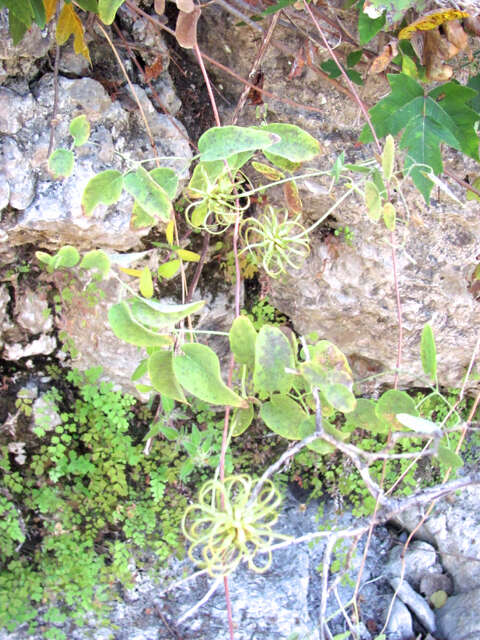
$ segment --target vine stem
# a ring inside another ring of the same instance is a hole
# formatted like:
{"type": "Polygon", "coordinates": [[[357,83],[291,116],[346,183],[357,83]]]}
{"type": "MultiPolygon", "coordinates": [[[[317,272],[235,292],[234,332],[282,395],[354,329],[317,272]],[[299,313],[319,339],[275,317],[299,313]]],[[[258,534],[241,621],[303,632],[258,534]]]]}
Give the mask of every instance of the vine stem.
{"type": "MultiPolygon", "coordinates": [[[[239,202],[237,197],[236,202],[236,208],[237,212],[235,225],[234,242],[233,248],[235,257],[236,283],[235,292],[235,316],[240,315],[240,280],[241,276],[238,259],[238,249],[237,244],[238,240],[239,218],[239,202]]],[[[220,127],[221,123],[215,99],[213,93],[211,85],[196,38],[195,37],[194,51],[206,85],[216,125],[220,127]]],[[[230,411],[230,407],[228,405],[225,409],[224,428],[222,436],[222,444],[219,464],[220,472],[220,481],[223,483],[225,475],[225,461],[228,439],[230,411]]],[[[229,593],[229,588],[228,577],[226,574],[223,578],[230,640],[234,640],[234,628],[231,601],[229,593]]],[[[234,363],[234,358],[232,353],[230,359],[228,379],[228,386],[231,387],[233,375],[234,363]]],[[[223,505],[223,493],[221,499],[223,505]]],[[[228,164],[225,160],[227,167],[228,169],[228,164]]]]}

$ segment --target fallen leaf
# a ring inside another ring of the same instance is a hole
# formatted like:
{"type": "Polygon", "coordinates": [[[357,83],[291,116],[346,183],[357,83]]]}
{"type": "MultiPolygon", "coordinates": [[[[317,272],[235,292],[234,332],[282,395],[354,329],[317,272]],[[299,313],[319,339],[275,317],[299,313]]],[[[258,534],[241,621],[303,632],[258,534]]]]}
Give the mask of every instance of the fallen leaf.
{"type": "Polygon", "coordinates": [[[57,0],[43,0],[44,8],[45,8],[46,20],[47,24],[50,21],[55,14],[57,4],[57,0]]]}
{"type": "Polygon", "coordinates": [[[448,41],[454,45],[460,52],[466,49],[468,45],[468,37],[463,28],[461,24],[458,20],[454,20],[446,23],[443,27],[443,30],[448,41]]]}
{"type": "Polygon", "coordinates": [[[201,10],[200,7],[195,7],[194,10],[188,13],[180,11],[177,18],[175,34],[178,44],[182,47],[188,49],[195,48],[197,41],[197,26],[198,20],[201,14],[201,10]]]}
{"type": "Polygon", "coordinates": [[[383,72],[387,68],[391,61],[398,53],[398,48],[396,40],[392,40],[386,45],[384,47],[381,52],[374,60],[368,72],[369,73],[377,74],[383,72]]]}
{"type": "Polygon", "coordinates": [[[298,77],[302,74],[305,63],[305,57],[304,48],[302,45],[297,51],[295,55],[293,63],[290,71],[287,77],[288,81],[298,77]]]}
{"type": "MultiPolygon", "coordinates": [[[[254,106],[263,104],[262,92],[252,87],[251,87],[248,93],[247,98],[249,100],[249,104],[254,106]]],[[[260,89],[263,89],[264,79],[264,75],[261,71],[257,71],[253,79],[251,83],[260,89]]]]}
{"type": "Polygon", "coordinates": [[[434,29],[425,33],[424,44],[424,51],[423,62],[426,68],[426,74],[429,81],[447,81],[453,74],[453,68],[443,62],[458,53],[458,49],[442,37],[438,29],[434,29]]]}
{"type": "Polygon", "coordinates": [[[162,57],[160,54],[152,64],[145,67],[144,74],[144,79],[147,83],[159,77],[159,76],[163,71],[164,69],[162,57]]]}
{"type": "Polygon", "coordinates": [[[297,214],[301,213],[302,209],[302,201],[301,201],[297,185],[294,181],[290,181],[283,185],[283,189],[286,202],[289,212],[293,214],[297,214]]]}
{"type": "Polygon", "coordinates": [[[472,17],[466,18],[464,22],[464,29],[469,33],[473,35],[480,36],[480,14],[472,17]]]}
{"type": "Polygon", "coordinates": [[[410,39],[413,33],[417,31],[428,31],[434,29],[443,24],[449,21],[469,17],[468,12],[452,9],[449,9],[441,11],[435,10],[422,16],[400,31],[398,35],[398,39],[410,39]]]}

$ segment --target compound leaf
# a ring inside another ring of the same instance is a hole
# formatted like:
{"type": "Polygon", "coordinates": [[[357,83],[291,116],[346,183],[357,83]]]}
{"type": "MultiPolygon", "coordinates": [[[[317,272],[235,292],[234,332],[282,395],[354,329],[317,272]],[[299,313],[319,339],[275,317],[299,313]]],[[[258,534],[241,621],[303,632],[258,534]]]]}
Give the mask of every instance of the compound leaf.
{"type": "MultiPolygon", "coordinates": [[[[443,142],[479,161],[478,146],[478,138],[475,131],[475,123],[479,119],[474,110],[467,106],[468,101],[474,99],[477,94],[476,90],[451,82],[446,83],[426,94],[420,84],[404,73],[388,75],[388,79],[391,87],[391,93],[375,105],[370,111],[371,120],[378,136],[383,137],[389,134],[395,135],[404,129],[399,147],[406,149],[405,167],[412,177],[414,182],[428,203],[433,184],[424,174],[426,167],[430,167],[435,175],[439,175],[444,169],[439,145],[443,142]]],[[[365,125],[360,137],[360,141],[367,142],[373,140],[371,130],[365,125]]]]}

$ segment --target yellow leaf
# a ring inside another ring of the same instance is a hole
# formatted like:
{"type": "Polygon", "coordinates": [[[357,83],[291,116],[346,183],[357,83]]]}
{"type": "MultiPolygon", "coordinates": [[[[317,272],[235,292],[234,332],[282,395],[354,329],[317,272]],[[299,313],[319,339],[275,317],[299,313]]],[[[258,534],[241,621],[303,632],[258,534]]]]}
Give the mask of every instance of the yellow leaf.
{"type": "Polygon", "coordinates": [[[438,11],[436,10],[426,14],[415,21],[400,31],[398,35],[398,39],[410,39],[413,34],[417,31],[429,31],[449,21],[469,17],[468,12],[452,9],[446,9],[448,10],[438,11]]]}
{"type": "Polygon", "coordinates": [[[169,245],[171,246],[173,245],[173,241],[175,222],[173,218],[172,218],[167,225],[165,232],[166,238],[169,245]]]}
{"type": "Polygon", "coordinates": [[[81,21],[71,4],[65,4],[61,10],[57,24],[56,33],[56,40],[59,45],[65,44],[73,33],[74,39],[74,49],[75,53],[83,55],[91,65],[91,61],[88,48],[84,39],[84,29],[81,21]]]}
{"type": "Polygon", "coordinates": [[[190,262],[198,262],[200,259],[200,255],[197,253],[188,250],[180,249],[177,252],[178,257],[185,261],[190,262]]]}
{"type": "Polygon", "coordinates": [[[127,268],[121,267],[118,269],[123,272],[129,275],[136,277],[141,277],[143,271],[141,270],[127,268]]]}
{"type": "Polygon", "coordinates": [[[43,0],[44,8],[45,8],[46,20],[47,24],[50,21],[55,14],[56,10],[57,0],[43,0]]]}

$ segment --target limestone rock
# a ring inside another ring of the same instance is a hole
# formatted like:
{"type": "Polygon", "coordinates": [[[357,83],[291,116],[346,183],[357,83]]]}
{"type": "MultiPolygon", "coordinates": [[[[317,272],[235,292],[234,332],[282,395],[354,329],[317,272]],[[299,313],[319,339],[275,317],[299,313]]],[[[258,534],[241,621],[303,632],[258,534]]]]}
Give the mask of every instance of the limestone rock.
{"type": "Polygon", "coordinates": [[[45,291],[42,293],[41,291],[35,292],[30,289],[24,292],[16,301],[16,319],[19,325],[25,329],[29,334],[47,333],[53,329],[53,323],[48,304],[45,291]]]}
{"type": "MultiPolygon", "coordinates": [[[[22,126],[15,136],[2,139],[0,161],[7,181],[0,193],[3,193],[2,203],[8,203],[19,212],[8,214],[1,225],[5,240],[0,245],[0,253],[6,254],[12,246],[29,243],[52,250],[66,244],[72,244],[81,250],[99,246],[127,250],[137,245],[148,229],[130,229],[132,199],[125,191],[118,202],[110,207],[100,204],[88,219],[82,212],[81,201],[84,188],[90,179],[102,170],[116,168],[122,172],[139,161],[154,156],[145,127],[136,112],[122,108],[119,102],[112,102],[102,85],[91,78],[74,79],[59,77],[58,124],[55,131],[56,147],[69,147],[71,140],[68,129],[71,118],[85,113],[93,129],[89,142],[77,150],[73,174],[69,178],[53,181],[46,171],[46,165],[49,140],[49,118],[53,102],[53,74],[46,74],[35,86],[33,94],[24,98],[31,106],[30,119],[26,120],[26,111],[20,99],[18,109],[11,95],[11,113],[6,128],[13,131],[20,121],[22,126]]],[[[162,166],[169,166],[185,173],[192,155],[181,123],[173,124],[165,115],[157,113],[143,90],[137,86],[138,92],[162,166]]]]}
{"type": "Polygon", "coordinates": [[[445,605],[437,610],[436,614],[439,636],[441,640],[477,640],[480,636],[480,587],[473,590],[449,597],[445,605]]]}

